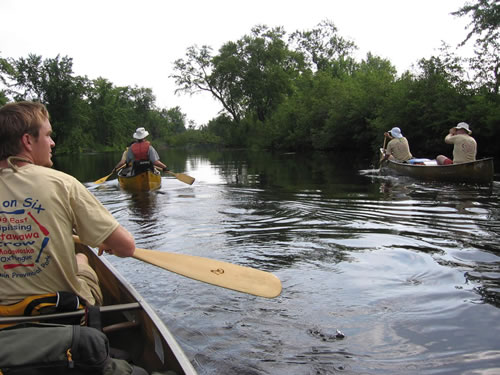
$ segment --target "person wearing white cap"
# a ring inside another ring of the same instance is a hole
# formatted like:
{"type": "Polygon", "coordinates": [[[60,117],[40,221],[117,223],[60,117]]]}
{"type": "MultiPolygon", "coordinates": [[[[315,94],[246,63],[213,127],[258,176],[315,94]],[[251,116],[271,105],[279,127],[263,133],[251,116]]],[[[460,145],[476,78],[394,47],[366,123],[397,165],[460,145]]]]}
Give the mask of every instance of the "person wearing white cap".
{"type": "Polygon", "coordinates": [[[151,161],[154,165],[160,168],[165,171],[167,171],[168,167],[160,161],[160,158],[157,152],[154,148],[149,142],[145,140],[149,133],[144,127],[140,127],[136,129],[132,137],[136,140],[128,148],[126,152],[126,157],[121,159],[115,168],[116,170],[126,163],[126,164],[130,165],[135,161],[143,161],[147,160],[151,161]]]}
{"type": "Polygon", "coordinates": [[[399,127],[394,127],[389,131],[384,133],[384,136],[390,139],[389,143],[388,143],[384,153],[384,160],[388,159],[403,162],[407,161],[413,157],[410,151],[409,144],[407,140],[403,135],[399,127]]]}
{"type": "Polygon", "coordinates": [[[445,143],[454,145],[453,154],[453,160],[443,155],[438,155],[436,158],[438,165],[444,165],[468,162],[476,160],[477,148],[477,144],[474,138],[471,136],[472,132],[469,127],[469,123],[461,122],[449,130],[449,134],[445,138],[445,143]]]}

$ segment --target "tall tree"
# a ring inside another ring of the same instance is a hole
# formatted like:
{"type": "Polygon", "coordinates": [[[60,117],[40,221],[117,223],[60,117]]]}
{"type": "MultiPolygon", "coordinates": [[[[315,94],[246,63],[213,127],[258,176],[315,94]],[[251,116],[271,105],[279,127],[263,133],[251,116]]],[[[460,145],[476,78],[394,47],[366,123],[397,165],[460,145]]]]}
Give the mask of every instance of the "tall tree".
{"type": "Polygon", "coordinates": [[[223,45],[216,56],[211,56],[211,49],[206,46],[199,48],[195,46],[188,48],[186,55],[186,60],[180,59],[173,64],[176,74],[172,75],[179,87],[175,92],[185,92],[191,94],[201,91],[208,91],[218,100],[233,119],[235,123],[239,123],[244,116],[254,116],[260,121],[264,121],[272,110],[277,106],[286,94],[291,92],[293,79],[297,76],[302,66],[299,54],[289,50],[283,38],[285,33],[281,27],[270,29],[265,26],[255,26],[250,34],[235,42],[229,42],[223,45]]]}
{"type": "MultiPolygon", "coordinates": [[[[241,97],[233,83],[236,78],[236,69],[228,69],[224,76],[222,67],[218,75],[212,74],[214,69],[212,52],[212,48],[206,45],[199,47],[195,45],[187,49],[185,59],[179,59],[174,62],[174,70],[176,73],[169,76],[175,79],[175,82],[178,87],[175,91],[177,93],[186,93],[191,95],[202,92],[208,92],[212,94],[214,98],[220,102],[223,107],[232,117],[234,121],[239,122],[242,116],[241,97]]],[[[231,62],[227,62],[228,68],[231,62]]]]}
{"type": "Polygon", "coordinates": [[[311,30],[300,31],[296,31],[290,35],[289,41],[292,48],[304,55],[307,64],[317,71],[326,70],[330,70],[338,76],[344,73],[352,73],[355,66],[352,54],[357,48],[354,42],[348,40],[339,35],[338,30],[334,23],[329,20],[324,20],[317,25],[317,27],[311,30]]]}
{"type": "Polygon", "coordinates": [[[43,60],[41,56],[29,54],[27,58],[20,58],[16,60],[11,60],[10,63],[13,69],[10,73],[10,78],[13,82],[9,90],[15,100],[36,100],[45,104],[51,114],[52,124],[56,143],[60,143],[69,138],[72,132],[72,126],[86,119],[76,116],[75,110],[80,104],[81,98],[87,84],[87,78],[75,77],[72,70],[72,58],[58,56],[43,60]]]}
{"type": "Polygon", "coordinates": [[[282,102],[284,98],[292,93],[293,87],[293,82],[298,76],[303,67],[300,54],[290,51],[284,39],[285,31],[281,27],[270,29],[265,26],[257,26],[252,29],[252,33],[238,41],[238,55],[242,64],[242,69],[240,73],[241,85],[243,89],[244,101],[248,115],[255,115],[259,121],[264,122],[276,107],[282,102]]]}
{"type": "Polygon", "coordinates": [[[500,2],[497,0],[475,0],[475,2],[467,3],[461,8],[452,14],[459,17],[470,16],[472,19],[467,27],[470,31],[460,45],[462,46],[475,37],[475,56],[471,60],[471,66],[476,74],[476,81],[485,86],[493,93],[498,94],[500,87],[500,2]]]}

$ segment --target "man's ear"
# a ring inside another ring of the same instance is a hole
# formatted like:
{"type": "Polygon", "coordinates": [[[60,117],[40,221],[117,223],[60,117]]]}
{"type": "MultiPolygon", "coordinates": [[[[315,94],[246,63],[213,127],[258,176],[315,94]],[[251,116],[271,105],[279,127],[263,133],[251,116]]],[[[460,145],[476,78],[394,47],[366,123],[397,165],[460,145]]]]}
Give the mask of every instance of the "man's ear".
{"type": "Polygon", "coordinates": [[[34,137],[27,133],[25,133],[21,138],[21,142],[24,149],[30,151],[32,151],[33,138],[34,137]]]}

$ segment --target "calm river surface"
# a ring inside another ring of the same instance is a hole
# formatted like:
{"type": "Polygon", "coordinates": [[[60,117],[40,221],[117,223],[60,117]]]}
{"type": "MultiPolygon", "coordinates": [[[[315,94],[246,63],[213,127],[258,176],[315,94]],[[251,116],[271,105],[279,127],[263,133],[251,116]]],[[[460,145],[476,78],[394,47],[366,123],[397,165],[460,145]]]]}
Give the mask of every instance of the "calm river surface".
{"type": "Polygon", "coordinates": [[[108,258],[158,312],[201,374],[500,374],[500,186],[499,175],[491,186],[428,183],[402,178],[380,177],[369,162],[350,163],[346,158],[320,153],[306,155],[296,154],[234,151],[188,153],[170,149],[159,154],[172,171],[185,173],[197,179],[191,187],[171,177],[163,177],[160,191],[136,195],[121,190],[115,176],[100,186],[91,182],[108,174],[122,154],[86,155],[71,158],[55,157],[56,168],[72,174],[85,184],[134,236],[138,247],[203,256],[274,272],[282,281],[283,293],[275,299],[259,298],[194,281],[132,259],[108,258]],[[345,335],[337,338],[337,329],[345,335]]]}

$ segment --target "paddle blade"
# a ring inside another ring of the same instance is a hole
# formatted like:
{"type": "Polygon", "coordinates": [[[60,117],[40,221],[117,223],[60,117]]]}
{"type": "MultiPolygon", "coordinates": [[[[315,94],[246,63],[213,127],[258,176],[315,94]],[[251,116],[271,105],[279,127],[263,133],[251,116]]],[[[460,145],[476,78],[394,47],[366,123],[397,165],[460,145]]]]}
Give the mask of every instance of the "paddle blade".
{"type": "Polygon", "coordinates": [[[96,184],[100,184],[106,181],[113,173],[112,171],[112,173],[95,181],[94,183],[96,184]]]}
{"type": "Polygon", "coordinates": [[[126,165],[123,165],[117,169],[113,169],[113,171],[108,175],[99,179],[94,182],[96,184],[100,184],[104,182],[114,173],[119,171],[123,169],[126,165]]]}
{"type": "Polygon", "coordinates": [[[240,292],[262,297],[271,298],[277,297],[281,293],[282,287],[281,282],[278,277],[271,273],[247,267],[202,257],[136,248],[135,252],[133,256],[137,259],[189,278],[240,292]]]}
{"type": "Polygon", "coordinates": [[[176,173],[168,171],[168,173],[172,175],[179,180],[187,184],[191,185],[194,183],[195,179],[195,178],[192,177],[185,174],[180,173],[176,173]]]}
{"type": "Polygon", "coordinates": [[[383,160],[385,155],[384,153],[384,150],[382,149],[380,149],[380,155],[379,162],[380,164],[383,160]]]}

